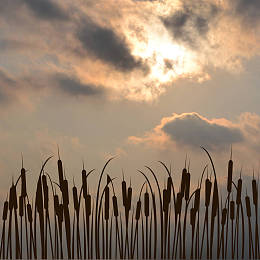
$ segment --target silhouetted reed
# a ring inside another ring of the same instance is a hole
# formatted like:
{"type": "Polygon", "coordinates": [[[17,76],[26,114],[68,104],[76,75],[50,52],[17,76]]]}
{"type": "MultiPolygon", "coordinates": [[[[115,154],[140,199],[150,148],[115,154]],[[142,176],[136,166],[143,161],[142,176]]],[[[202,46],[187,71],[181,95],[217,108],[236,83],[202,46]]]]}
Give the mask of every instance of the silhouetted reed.
{"type": "Polygon", "coordinates": [[[81,173],[81,183],[78,187],[73,180],[73,186],[66,177],[61,158],[58,151],[57,170],[58,183],[54,182],[55,175],[46,172],[45,168],[51,156],[44,162],[38,175],[33,203],[27,190],[27,172],[22,164],[20,173],[16,182],[12,181],[8,196],[3,204],[0,258],[23,258],[82,259],[141,258],[154,259],[159,257],[163,259],[176,258],[186,259],[219,258],[259,258],[258,205],[258,183],[253,176],[251,184],[252,198],[243,192],[241,173],[236,185],[233,179],[233,168],[232,151],[227,167],[227,183],[226,190],[220,198],[217,176],[212,158],[208,151],[202,147],[211,163],[204,167],[201,176],[195,189],[191,189],[192,175],[189,162],[186,169],[186,158],[184,167],[180,175],[180,185],[176,186],[177,178],[163,162],[158,162],[166,174],[163,178],[163,186],[159,181],[158,174],[149,166],[144,167],[147,172],[138,170],[140,181],[142,178],[142,186],[137,188],[126,181],[124,172],[119,190],[114,187],[118,184],[116,179],[106,174],[106,170],[113,158],[108,160],[100,173],[96,190],[92,188],[96,195],[90,191],[88,176],[96,170],[85,171],[84,164],[81,173]],[[210,170],[215,178],[211,178],[210,170]],[[204,221],[201,226],[200,217],[204,221]],[[245,217],[247,221],[245,226],[245,217]]]}

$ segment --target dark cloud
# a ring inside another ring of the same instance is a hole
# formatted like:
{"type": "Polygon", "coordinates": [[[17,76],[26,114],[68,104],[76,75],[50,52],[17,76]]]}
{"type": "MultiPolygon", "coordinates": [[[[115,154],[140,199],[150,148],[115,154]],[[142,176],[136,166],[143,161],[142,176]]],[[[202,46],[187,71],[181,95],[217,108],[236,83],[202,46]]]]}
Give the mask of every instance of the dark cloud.
{"type": "Polygon", "coordinates": [[[130,49],[124,39],[116,34],[112,29],[100,26],[89,19],[86,19],[81,25],[80,29],[77,33],[77,37],[80,41],[84,50],[85,50],[94,57],[112,65],[116,68],[122,71],[130,71],[137,68],[141,68],[144,66],[141,61],[138,61],[135,57],[131,55],[130,49]]]}
{"type": "Polygon", "coordinates": [[[69,77],[64,75],[57,75],[59,76],[55,76],[55,80],[59,83],[58,84],[59,89],[68,94],[72,96],[99,96],[103,95],[105,91],[104,88],[96,86],[92,84],[87,84],[81,83],[78,79],[69,77]]]}
{"type": "Polygon", "coordinates": [[[231,0],[232,4],[236,7],[235,8],[236,15],[240,16],[247,25],[249,25],[253,26],[260,22],[260,1],[258,0],[231,0]]]}
{"type": "Polygon", "coordinates": [[[172,120],[168,122],[163,125],[162,130],[169,135],[172,139],[178,143],[192,146],[197,147],[202,145],[207,147],[213,149],[221,148],[225,146],[233,143],[242,142],[244,138],[242,131],[238,128],[221,125],[207,120],[196,113],[191,113],[187,114],[184,114],[180,116],[174,116],[172,120]]]}
{"type": "Polygon", "coordinates": [[[34,14],[36,16],[43,19],[51,19],[51,20],[55,19],[59,20],[63,20],[68,18],[68,14],[57,4],[57,2],[50,0],[23,0],[23,1],[27,6],[34,14]]]}
{"type": "Polygon", "coordinates": [[[190,47],[195,48],[199,46],[199,42],[201,38],[206,38],[207,34],[209,30],[209,25],[218,12],[218,8],[214,5],[205,3],[205,5],[200,5],[192,4],[187,4],[187,1],[183,3],[183,8],[175,12],[171,15],[167,17],[163,17],[162,20],[165,26],[170,32],[174,40],[184,43],[190,47]]]}

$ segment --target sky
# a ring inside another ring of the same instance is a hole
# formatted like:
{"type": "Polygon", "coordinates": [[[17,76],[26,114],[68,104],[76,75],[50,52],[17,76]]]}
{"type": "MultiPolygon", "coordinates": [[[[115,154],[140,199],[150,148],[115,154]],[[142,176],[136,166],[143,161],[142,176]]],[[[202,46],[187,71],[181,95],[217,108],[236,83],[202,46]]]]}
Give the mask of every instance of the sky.
{"type": "Polygon", "coordinates": [[[21,153],[23,154],[25,167],[30,175],[29,184],[33,187],[42,163],[48,156],[55,155],[46,170],[57,179],[57,144],[64,164],[67,178],[79,184],[83,160],[88,169],[96,168],[96,177],[108,158],[116,156],[107,170],[113,176],[121,176],[122,167],[127,179],[140,186],[142,177],[136,171],[147,165],[152,166],[157,172],[162,183],[166,176],[156,161],[161,160],[171,167],[178,180],[187,154],[194,186],[208,160],[200,146],[207,148],[213,157],[220,180],[226,183],[227,165],[232,144],[236,180],[242,166],[244,175],[251,176],[253,171],[259,171],[260,132],[260,93],[259,89],[260,75],[260,0],[181,0],[148,1],[142,0],[78,0],[74,1],[30,0],[1,0],[0,6],[0,175],[0,196],[5,196],[12,179],[18,177],[21,166],[21,153]]]}

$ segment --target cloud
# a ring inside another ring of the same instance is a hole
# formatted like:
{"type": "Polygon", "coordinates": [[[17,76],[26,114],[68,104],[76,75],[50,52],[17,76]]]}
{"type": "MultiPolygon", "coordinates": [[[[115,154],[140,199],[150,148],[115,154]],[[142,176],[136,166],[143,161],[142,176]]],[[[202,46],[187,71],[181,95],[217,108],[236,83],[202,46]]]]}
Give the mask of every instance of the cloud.
{"type": "Polygon", "coordinates": [[[174,114],[172,116],[163,118],[160,124],[151,131],[146,133],[144,137],[129,137],[129,141],[133,143],[144,143],[150,145],[157,146],[158,148],[167,149],[175,144],[178,146],[186,146],[194,148],[199,148],[201,145],[213,150],[220,150],[226,147],[230,146],[230,144],[241,143],[245,141],[245,134],[243,130],[240,126],[225,119],[208,119],[193,111],[192,113],[174,114]]]}
{"type": "Polygon", "coordinates": [[[24,2],[27,6],[34,14],[36,16],[42,19],[55,20],[64,20],[68,18],[68,16],[66,12],[57,4],[57,2],[50,0],[36,0],[38,1],[32,0],[23,0],[24,2]]]}
{"type": "Polygon", "coordinates": [[[90,84],[85,84],[81,82],[77,79],[75,78],[71,78],[65,75],[59,75],[53,78],[58,82],[58,88],[67,94],[68,94],[72,96],[99,96],[103,94],[104,94],[104,88],[98,87],[94,85],[90,84]]]}
{"type": "Polygon", "coordinates": [[[182,8],[176,10],[170,15],[166,17],[162,17],[163,25],[168,29],[172,36],[174,41],[177,41],[185,44],[189,47],[195,48],[199,47],[199,43],[200,39],[206,38],[207,34],[210,29],[210,24],[215,18],[218,12],[217,6],[212,3],[204,2],[206,1],[201,1],[199,4],[195,2],[185,1],[184,0],[182,8]]]}
{"type": "Polygon", "coordinates": [[[171,119],[163,125],[161,129],[168,135],[169,135],[171,139],[180,144],[188,145],[196,147],[203,145],[212,149],[215,148],[220,148],[231,143],[235,143],[243,141],[244,137],[242,132],[238,127],[234,127],[230,125],[224,125],[220,123],[213,120],[209,120],[203,117],[197,113],[186,113],[188,114],[177,115],[173,115],[171,119]]]}
{"type": "Polygon", "coordinates": [[[126,42],[123,36],[119,36],[110,28],[106,28],[99,25],[89,19],[85,19],[83,23],[79,26],[81,27],[77,33],[77,37],[81,43],[83,48],[90,54],[96,58],[108,63],[112,65],[116,68],[125,72],[130,71],[134,69],[142,67],[142,63],[132,56],[131,51],[126,42]]]}

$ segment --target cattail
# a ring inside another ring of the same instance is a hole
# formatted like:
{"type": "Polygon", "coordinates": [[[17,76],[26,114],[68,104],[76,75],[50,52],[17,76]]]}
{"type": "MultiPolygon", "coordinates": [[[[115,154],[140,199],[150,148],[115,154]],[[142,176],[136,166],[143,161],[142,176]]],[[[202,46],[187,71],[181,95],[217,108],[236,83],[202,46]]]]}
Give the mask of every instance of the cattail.
{"type": "Polygon", "coordinates": [[[86,199],[86,215],[88,218],[91,214],[91,195],[89,194],[87,194],[86,199]]]}
{"type": "Polygon", "coordinates": [[[191,208],[190,213],[190,225],[194,227],[195,226],[196,216],[196,212],[194,208],[191,208]]]}
{"type": "Polygon", "coordinates": [[[32,209],[30,204],[28,203],[27,205],[28,219],[28,220],[31,224],[33,219],[32,218],[32,209]]]}
{"type": "Polygon", "coordinates": [[[227,190],[230,194],[232,187],[232,181],[233,165],[233,161],[230,159],[228,163],[228,173],[227,186],[227,190]]]}
{"type": "Polygon", "coordinates": [[[44,194],[44,208],[47,209],[48,209],[49,197],[49,195],[48,188],[46,175],[42,175],[43,192],[44,194]]]}
{"type": "Polygon", "coordinates": [[[26,179],[25,169],[23,167],[21,170],[21,196],[25,198],[27,194],[26,179]]]}
{"type": "Polygon", "coordinates": [[[225,225],[226,221],[227,214],[227,210],[225,207],[222,211],[222,215],[221,224],[224,225],[225,225]]]}
{"type": "Polygon", "coordinates": [[[16,186],[12,185],[10,189],[9,202],[9,208],[10,210],[14,208],[15,209],[17,209],[18,205],[17,207],[17,197],[16,190],[16,186]]]}
{"type": "Polygon", "coordinates": [[[58,195],[54,195],[54,205],[55,213],[58,214],[59,208],[59,200],[58,195]]]}
{"type": "Polygon", "coordinates": [[[8,210],[8,201],[5,201],[4,204],[3,211],[2,220],[4,220],[4,222],[7,218],[8,210]]]}
{"type": "Polygon", "coordinates": [[[163,189],[163,210],[165,213],[168,209],[168,204],[169,206],[168,202],[169,203],[168,193],[167,189],[163,189]]]}
{"type": "Polygon", "coordinates": [[[230,219],[233,220],[234,220],[235,214],[235,202],[232,200],[230,203],[230,219]]]}
{"type": "Polygon", "coordinates": [[[180,214],[181,213],[182,201],[183,196],[181,192],[179,192],[178,191],[177,196],[176,202],[175,209],[176,214],[180,214]]]}
{"type": "Polygon", "coordinates": [[[72,189],[73,193],[73,196],[74,208],[77,213],[79,209],[79,204],[77,190],[76,186],[75,185],[72,189]]]}
{"type": "Polygon", "coordinates": [[[246,196],[245,199],[246,204],[246,208],[247,216],[250,217],[251,217],[251,209],[250,200],[249,196],[246,196]]]}
{"type": "Polygon", "coordinates": [[[130,186],[128,189],[127,195],[126,208],[128,212],[131,208],[132,194],[132,189],[130,186]]]}
{"type": "Polygon", "coordinates": [[[60,157],[57,162],[58,166],[59,181],[60,185],[61,186],[63,182],[64,178],[63,180],[63,171],[62,160],[61,162],[60,157]]]}
{"type": "Polygon", "coordinates": [[[252,180],[252,184],[253,198],[253,202],[256,207],[258,203],[258,195],[257,184],[255,179],[252,180]]]}
{"type": "Polygon", "coordinates": [[[68,182],[65,178],[65,180],[63,180],[61,188],[62,189],[63,203],[64,205],[68,205],[69,204],[69,200],[68,187],[68,182]]]}
{"type": "Polygon", "coordinates": [[[169,201],[170,204],[171,197],[171,193],[172,183],[172,179],[170,175],[167,180],[167,189],[169,201]]]}
{"type": "Polygon", "coordinates": [[[141,207],[141,202],[139,199],[137,203],[136,212],[135,219],[138,221],[140,219],[141,207]]]}
{"type": "Polygon", "coordinates": [[[199,210],[200,202],[200,188],[198,188],[195,192],[195,197],[194,208],[197,212],[199,210]]]}
{"type": "Polygon", "coordinates": [[[105,188],[105,220],[108,220],[109,218],[109,188],[107,185],[105,188]]]}
{"type": "Polygon", "coordinates": [[[186,177],[187,171],[185,167],[182,172],[181,185],[181,191],[180,192],[183,198],[184,195],[186,182],[186,177]]]}
{"type": "Polygon", "coordinates": [[[213,192],[212,205],[212,216],[214,217],[216,216],[219,203],[218,193],[218,189],[216,179],[214,182],[213,192]]]}
{"type": "Polygon", "coordinates": [[[36,206],[37,210],[39,213],[43,213],[43,203],[42,190],[41,181],[40,177],[37,184],[36,197],[36,206]]]}
{"type": "Polygon", "coordinates": [[[87,192],[87,178],[86,171],[84,168],[82,171],[82,184],[83,192],[83,196],[86,200],[87,192]]]}
{"type": "Polygon", "coordinates": [[[146,217],[150,216],[149,215],[149,193],[146,191],[144,194],[144,212],[146,217]]]}
{"type": "Polygon", "coordinates": [[[210,203],[210,199],[212,184],[212,182],[207,178],[205,182],[205,206],[208,207],[210,203]]]}
{"type": "Polygon", "coordinates": [[[127,200],[126,187],[126,183],[124,179],[122,182],[122,189],[123,203],[124,208],[126,205],[127,200]]]}
{"type": "Polygon", "coordinates": [[[118,217],[119,213],[118,215],[118,210],[117,197],[114,195],[112,198],[113,204],[114,216],[117,217],[118,217]]]}
{"type": "Polygon", "coordinates": [[[186,174],[186,182],[185,187],[186,185],[185,190],[185,200],[188,201],[189,200],[190,192],[190,174],[188,171],[186,174]]]}
{"type": "Polygon", "coordinates": [[[21,218],[24,214],[23,201],[23,197],[21,196],[19,196],[19,215],[21,218]]]}
{"type": "Polygon", "coordinates": [[[237,187],[237,191],[236,204],[241,204],[241,199],[242,185],[242,179],[240,178],[239,177],[237,187]]]}

